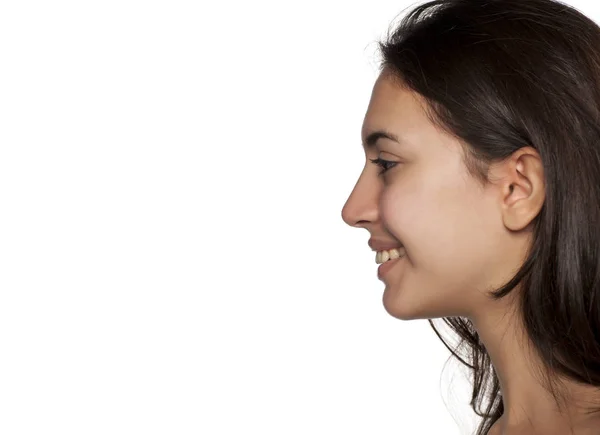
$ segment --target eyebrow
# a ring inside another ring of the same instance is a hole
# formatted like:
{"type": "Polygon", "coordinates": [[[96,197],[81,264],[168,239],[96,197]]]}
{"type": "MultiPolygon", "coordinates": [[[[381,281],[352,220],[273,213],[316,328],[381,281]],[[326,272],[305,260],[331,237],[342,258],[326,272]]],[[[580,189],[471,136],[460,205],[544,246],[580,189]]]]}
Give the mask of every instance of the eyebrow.
{"type": "Polygon", "coordinates": [[[395,135],[391,133],[384,130],[377,130],[369,133],[363,143],[363,147],[371,148],[375,145],[378,140],[383,138],[388,139],[394,141],[398,143],[402,143],[400,139],[395,135]]]}

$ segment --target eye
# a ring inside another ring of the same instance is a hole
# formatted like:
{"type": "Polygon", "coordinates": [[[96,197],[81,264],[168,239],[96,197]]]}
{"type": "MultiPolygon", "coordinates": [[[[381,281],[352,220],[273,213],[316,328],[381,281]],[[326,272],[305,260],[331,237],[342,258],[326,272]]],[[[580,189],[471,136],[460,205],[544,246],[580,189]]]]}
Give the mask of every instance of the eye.
{"type": "Polygon", "coordinates": [[[398,163],[396,162],[392,162],[378,158],[376,159],[369,159],[372,163],[376,164],[382,168],[378,175],[381,175],[393,167],[398,163]],[[385,165],[390,165],[389,167],[385,165]]]}

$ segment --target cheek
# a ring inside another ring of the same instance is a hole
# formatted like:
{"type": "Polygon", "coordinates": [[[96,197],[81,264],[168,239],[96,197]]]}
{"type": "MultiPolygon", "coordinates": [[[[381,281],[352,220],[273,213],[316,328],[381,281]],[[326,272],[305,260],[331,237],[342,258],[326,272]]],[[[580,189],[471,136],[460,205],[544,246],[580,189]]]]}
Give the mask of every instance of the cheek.
{"type": "Polygon", "coordinates": [[[480,199],[472,188],[467,185],[463,178],[453,174],[441,174],[437,171],[437,176],[423,176],[410,181],[406,179],[386,189],[381,199],[381,216],[384,227],[395,237],[405,244],[412,264],[424,271],[446,276],[456,274],[464,275],[466,269],[472,270],[485,260],[485,253],[481,252],[485,242],[485,230],[481,213],[480,199]]]}

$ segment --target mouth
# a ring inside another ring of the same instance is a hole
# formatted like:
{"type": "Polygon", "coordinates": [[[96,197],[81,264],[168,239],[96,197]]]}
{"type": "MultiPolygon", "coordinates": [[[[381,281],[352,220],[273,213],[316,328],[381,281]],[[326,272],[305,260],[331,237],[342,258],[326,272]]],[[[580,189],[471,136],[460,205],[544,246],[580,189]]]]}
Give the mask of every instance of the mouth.
{"type": "Polygon", "coordinates": [[[406,255],[406,250],[403,246],[401,247],[388,250],[377,251],[375,260],[377,264],[380,264],[400,258],[406,255]]]}
{"type": "Polygon", "coordinates": [[[378,277],[379,279],[383,279],[384,277],[392,268],[400,263],[403,263],[406,256],[405,254],[395,259],[390,259],[380,264],[378,268],[378,277]]]}

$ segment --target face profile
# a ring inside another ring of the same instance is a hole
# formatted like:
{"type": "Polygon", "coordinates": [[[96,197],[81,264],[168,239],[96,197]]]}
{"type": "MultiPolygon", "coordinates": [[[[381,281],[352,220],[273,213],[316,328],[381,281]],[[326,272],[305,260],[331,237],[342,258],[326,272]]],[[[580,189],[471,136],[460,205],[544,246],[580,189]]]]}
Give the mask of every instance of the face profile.
{"type": "MultiPolygon", "coordinates": [[[[389,314],[403,320],[458,316],[473,317],[482,312],[490,302],[481,290],[498,285],[520,266],[530,241],[530,223],[522,223],[526,230],[514,232],[503,223],[503,215],[516,200],[530,201],[533,194],[534,203],[529,205],[539,210],[543,201],[543,175],[541,171],[534,173],[536,191],[526,187],[504,192],[501,185],[482,186],[468,172],[463,161],[462,145],[457,139],[442,131],[430,121],[422,99],[398,83],[390,72],[384,70],[375,83],[362,128],[363,141],[374,132],[384,131],[394,138],[380,137],[370,144],[363,143],[366,163],[362,173],[342,212],[344,220],[348,225],[367,228],[373,240],[404,247],[405,255],[393,262],[381,277],[385,285],[383,304],[389,314]],[[373,158],[388,162],[382,167],[373,163],[373,158]]],[[[533,151],[524,160],[539,159],[533,151]]],[[[529,167],[534,170],[542,169],[539,163],[529,167]]]]}

